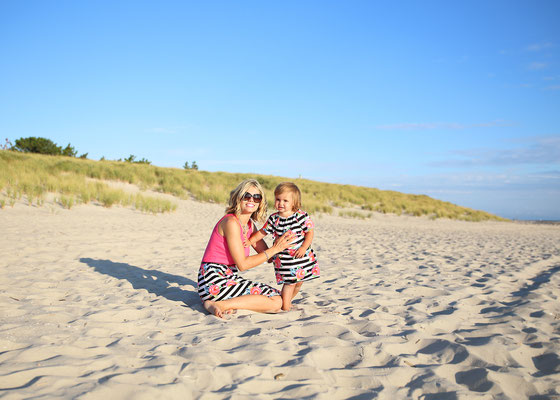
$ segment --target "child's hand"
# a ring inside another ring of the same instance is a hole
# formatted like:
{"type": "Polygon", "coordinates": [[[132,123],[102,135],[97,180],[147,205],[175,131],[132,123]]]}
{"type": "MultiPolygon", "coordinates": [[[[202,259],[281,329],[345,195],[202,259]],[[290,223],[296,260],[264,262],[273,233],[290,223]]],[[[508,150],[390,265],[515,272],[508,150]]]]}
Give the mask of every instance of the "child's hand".
{"type": "Polygon", "coordinates": [[[251,240],[245,239],[243,242],[243,246],[246,248],[250,247],[252,245],[250,241],[251,240]]]}
{"type": "Polygon", "coordinates": [[[295,252],[294,257],[296,258],[300,258],[304,257],[306,253],[306,249],[305,249],[301,247],[295,252]]]}

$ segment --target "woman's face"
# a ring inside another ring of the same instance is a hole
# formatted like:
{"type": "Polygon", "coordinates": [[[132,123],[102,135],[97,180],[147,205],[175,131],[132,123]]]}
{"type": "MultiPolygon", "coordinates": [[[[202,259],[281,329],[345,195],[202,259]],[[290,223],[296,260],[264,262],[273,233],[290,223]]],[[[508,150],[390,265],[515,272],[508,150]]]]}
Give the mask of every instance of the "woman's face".
{"type": "Polygon", "coordinates": [[[262,201],[262,194],[255,186],[250,186],[247,191],[243,193],[241,199],[240,203],[241,207],[241,214],[251,214],[257,211],[261,201],[262,201]],[[261,200],[256,201],[252,196],[259,195],[261,200]]]}

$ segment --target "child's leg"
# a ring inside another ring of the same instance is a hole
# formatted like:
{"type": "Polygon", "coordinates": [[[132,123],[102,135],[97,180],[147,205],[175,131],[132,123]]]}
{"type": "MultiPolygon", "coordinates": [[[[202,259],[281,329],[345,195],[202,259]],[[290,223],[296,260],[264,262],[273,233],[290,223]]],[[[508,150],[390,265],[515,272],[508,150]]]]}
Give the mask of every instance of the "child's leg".
{"type": "Polygon", "coordinates": [[[291,310],[291,302],[293,298],[294,294],[293,293],[295,289],[296,285],[297,284],[284,284],[281,292],[282,302],[282,310],[287,311],[291,310]]]}
{"type": "Polygon", "coordinates": [[[298,283],[293,286],[295,286],[292,296],[292,300],[293,300],[299,291],[303,283],[304,282],[298,282],[298,283]]]}

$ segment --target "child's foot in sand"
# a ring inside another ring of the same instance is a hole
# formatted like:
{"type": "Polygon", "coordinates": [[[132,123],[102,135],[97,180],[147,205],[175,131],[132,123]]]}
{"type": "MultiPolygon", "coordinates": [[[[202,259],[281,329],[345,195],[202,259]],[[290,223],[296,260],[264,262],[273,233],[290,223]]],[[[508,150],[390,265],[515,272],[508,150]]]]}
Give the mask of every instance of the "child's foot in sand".
{"type": "Polygon", "coordinates": [[[282,306],[281,310],[287,312],[291,310],[292,308],[292,304],[290,303],[284,303],[282,306]]]}

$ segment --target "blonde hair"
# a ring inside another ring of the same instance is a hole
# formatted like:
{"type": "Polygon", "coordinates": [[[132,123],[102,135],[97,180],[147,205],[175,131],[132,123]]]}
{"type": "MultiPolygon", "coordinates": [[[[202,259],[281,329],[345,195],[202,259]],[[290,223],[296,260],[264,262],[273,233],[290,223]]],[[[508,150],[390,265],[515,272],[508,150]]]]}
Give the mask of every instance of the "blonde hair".
{"type": "Polygon", "coordinates": [[[258,222],[264,222],[266,217],[267,205],[265,194],[263,188],[257,180],[252,179],[248,179],[243,181],[230,193],[229,204],[226,210],[226,214],[235,214],[238,218],[241,213],[241,201],[244,194],[252,187],[256,188],[262,196],[262,201],[258,205],[257,210],[251,214],[251,219],[252,219],[258,222]]]}
{"type": "Polygon", "coordinates": [[[292,193],[293,201],[293,211],[298,211],[301,207],[301,193],[298,187],[294,183],[290,182],[283,182],[278,185],[275,189],[274,194],[276,196],[281,194],[285,192],[288,192],[292,193]]]}

